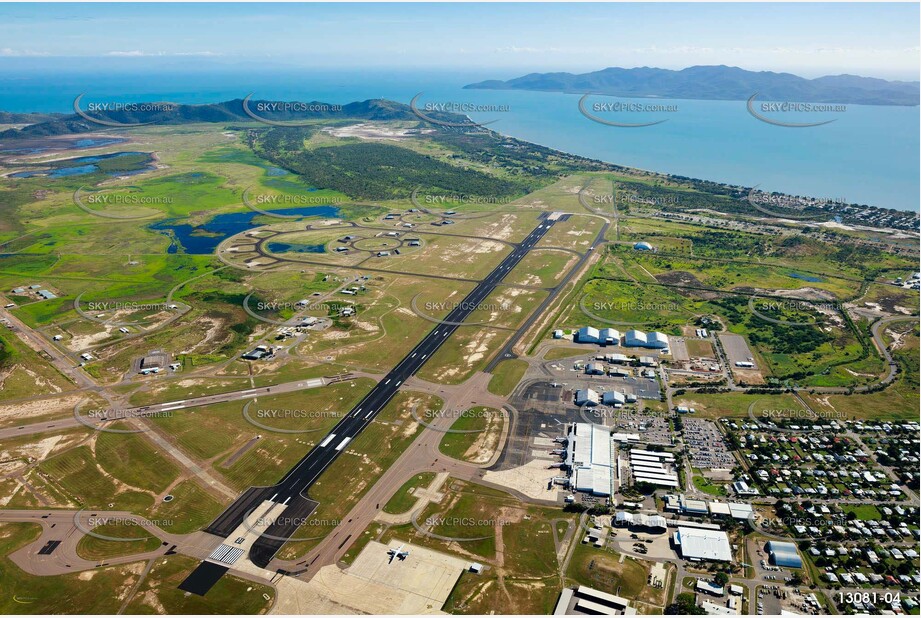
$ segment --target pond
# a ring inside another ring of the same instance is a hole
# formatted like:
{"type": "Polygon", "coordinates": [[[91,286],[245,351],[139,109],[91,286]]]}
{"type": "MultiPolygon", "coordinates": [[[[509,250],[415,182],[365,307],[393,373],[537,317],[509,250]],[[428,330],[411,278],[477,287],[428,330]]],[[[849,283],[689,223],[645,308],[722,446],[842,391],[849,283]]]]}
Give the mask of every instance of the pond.
{"type": "MultiPolygon", "coordinates": [[[[227,238],[260,225],[255,223],[255,219],[262,216],[254,212],[220,213],[201,226],[179,223],[182,219],[169,219],[152,224],[149,228],[170,235],[172,242],[167,252],[171,254],[177,253],[180,248],[186,253],[200,255],[212,254],[220,243],[227,238]]],[[[265,212],[289,215],[337,217],[339,213],[338,207],[327,205],[271,210],[265,212]]]]}
{"type": "Polygon", "coordinates": [[[269,252],[274,253],[325,253],[325,245],[321,244],[307,244],[293,243],[271,242],[266,245],[269,252]]]}
{"type": "Polygon", "coordinates": [[[816,283],[824,281],[819,277],[811,275],[807,275],[799,273],[788,273],[789,277],[797,279],[808,282],[816,283]]]}
{"type": "Polygon", "coordinates": [[[99,163],[106,161],[131,156],[147,155],[146,161],[140,161],[137,169],[120,169],[108,165],[105,173],[110,176],[123,176],[136,174],[153,169],[152,160],[148,153],[136,152],[120,152],[111,154],[80,157],[55,162],[51,165],[45,163],[45,167],[10,174],[10,178],[21,178],[44,177],[55,179],[90,174],[100,170],[99,163]]]}

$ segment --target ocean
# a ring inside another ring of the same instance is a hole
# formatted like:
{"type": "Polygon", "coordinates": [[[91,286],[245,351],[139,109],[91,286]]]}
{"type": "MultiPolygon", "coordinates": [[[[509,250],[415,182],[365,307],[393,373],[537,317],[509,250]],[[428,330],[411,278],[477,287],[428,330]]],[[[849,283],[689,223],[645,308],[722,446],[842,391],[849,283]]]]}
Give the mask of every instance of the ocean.
{"type": "Polygon", "coordinates": [[[912,211],[919,211],[919,107],[846,105],[846,109],[820,112],[765,112],[761,115],[791,123],[835,121],[815,127],[782,127],[756,119],[741,101],[588,98],[585,108],[595,117],[621,123],[666,122],[644,127],[615,127],[593,121],[579,111],[580,95],[521,91],[463,90],[462,85],[495,77],[487,71],[462,74],[433,72],[382,71],[222,70],[204,72],[114,72],[99,74],[84,72],[18,72],[0,68],[0,111],[72,111],[73,98],[85,92],[84,101],[206,103],[246,97],[251,92],[255,99],[317,101],[341,104],[380,97],[407,103],[420,92],[419,107],[452,104],[484,106],[493,111],[468,111],[470,118],[504,134],[560,150],[631,167],[806,196],[912,211]],[[616,102],[660,106],[661,111],[609,111],[602,106],[616,102]]]}

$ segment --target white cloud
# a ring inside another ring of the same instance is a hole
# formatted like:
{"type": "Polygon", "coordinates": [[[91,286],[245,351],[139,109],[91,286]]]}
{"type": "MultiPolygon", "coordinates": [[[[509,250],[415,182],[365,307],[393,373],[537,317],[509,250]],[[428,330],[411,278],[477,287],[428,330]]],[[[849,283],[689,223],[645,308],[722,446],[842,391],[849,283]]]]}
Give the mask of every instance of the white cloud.
{"type": "Polygon", "coordinates": [[[224,55],[220,53],[209,51],[200,51],[166,52],[162,51],[156,52],[148,52],[137,50],[132,50],[128,51],[110,51],[103,55],[114,57],[155,57],[178,56],[204,56],[211,57],[224,55]]]}

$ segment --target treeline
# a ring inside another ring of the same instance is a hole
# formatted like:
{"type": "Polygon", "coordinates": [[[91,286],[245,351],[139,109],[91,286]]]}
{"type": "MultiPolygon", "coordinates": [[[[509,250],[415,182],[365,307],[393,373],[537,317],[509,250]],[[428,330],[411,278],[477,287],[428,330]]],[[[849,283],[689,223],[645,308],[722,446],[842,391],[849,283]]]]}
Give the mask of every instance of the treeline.
{"type": "Polygon", "coordinates": [[[532,185],[525,180],[512,180],[497,178],[481,172],[449,164],[402,147],[379,143],[357,143],[307,149],[303,145],[307,134],[300,128],[274,128],[254,133],[249,143],[257,154],[279,166],[297,173],[314,186],[335,190],[357,199],[380,200],[408,198],[416,187],[435,193],[459,194],[497,198],[516,197],[532,191],[532,185]]]}

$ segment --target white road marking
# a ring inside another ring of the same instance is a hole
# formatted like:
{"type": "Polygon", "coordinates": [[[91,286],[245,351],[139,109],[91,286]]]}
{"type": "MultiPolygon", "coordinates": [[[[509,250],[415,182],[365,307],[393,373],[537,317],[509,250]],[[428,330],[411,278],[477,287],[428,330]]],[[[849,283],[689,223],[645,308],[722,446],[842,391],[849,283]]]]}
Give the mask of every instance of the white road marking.
{"type": "Polygon", "coordinates": [[[321,447],[325,447],[326,446],[335,438],[335,434],[330,434],[328,437],[323,440],[319,446],[321,447]]]}

